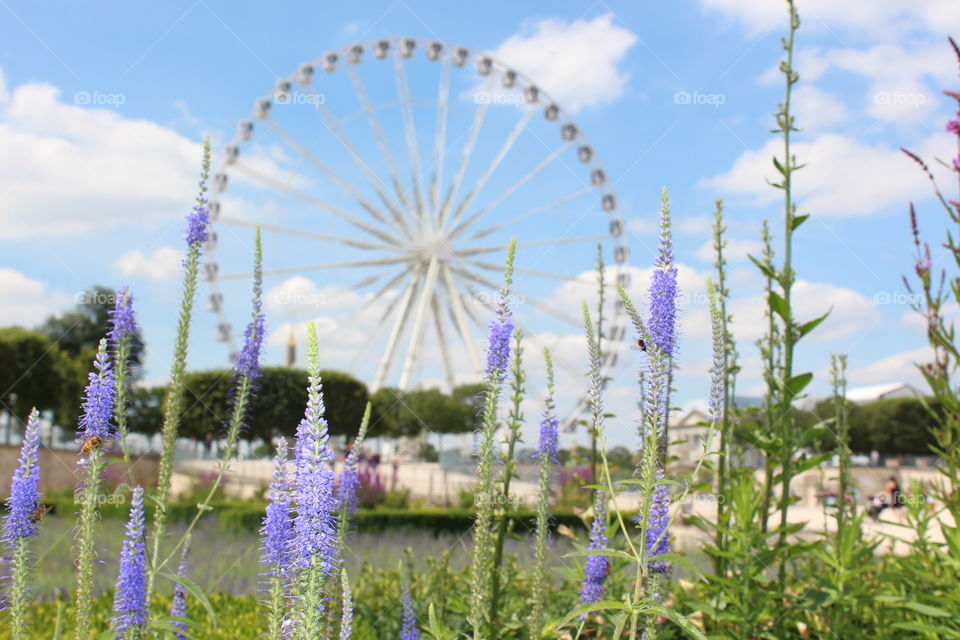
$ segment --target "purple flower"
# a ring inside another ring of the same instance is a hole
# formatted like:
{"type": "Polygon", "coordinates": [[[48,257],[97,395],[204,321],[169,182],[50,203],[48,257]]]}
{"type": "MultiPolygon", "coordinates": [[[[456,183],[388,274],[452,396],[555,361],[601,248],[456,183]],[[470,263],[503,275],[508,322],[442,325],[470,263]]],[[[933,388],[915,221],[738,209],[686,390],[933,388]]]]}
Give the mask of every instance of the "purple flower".
{"type": "Polygon", "coordinates": [[[960,135],[960,120],[954,119],[947,122],[946,131],[949,133],[960,135]]]}
{"type": "Polygon", "coordinates": [[[95,371],[88,374],[88,383],[85,392],[82,414],[79,422],[78,435],[79,442],[86,442],[95,437],[106,439],[114,438],[115,434],[110,420],[113,414],[115,394],[114,375],[112,365],[107,355],[107,340],[102,338],[93,366],[95,371]]]}
{"type": "Polygon", "coordinates": [[[277,576],[284,575],[289,567],[291,554],[290,541],[292,528],[290,487],[287,478],[286,466],[289,460],[287,445],[284,439],[278,441],[273,481],[270,485],[269,501],[261,530],[262,552],[261,561],[266,565],[268,575],[277,576]]]}
{"type": "Polygon", "coordinates": [[[136,631],[146,623],[147,617],[144,530],[143,489],[139,487],[133,490],[129,518],[126,528],[126,534],[121,550],[119,575],[116,589],[114,607],[114,630],[117,638],[126,638],[132,630],[137,638],[136,631]]]}
{"type": "Polygon", "coordinates": [[[542,418],[540,424],[539,437],[535,457],[547,456],[550,462],[555,465],[559,464],[558,453],[558,429],[559,423],[556,414],[555,403],[552,394],[548,394],[545,399],[545,407],[542,413],[542,418]]]}
{"type": "Polygon", "coordinates": [[[207,241],[208,237],[209,215],[205,193],[206,189],[205,180],[201,180],[201,184],[200,191],[196,198],[196,203],[187,219],[187,229],[185,233],[186,241],[190,248],[196,247],[207,241]]]}
{"type": "Polygon", "coordinates": [[[317,567],[325,578],[329,578],[337,570],[336,545],[336,499],[334,493],[335,474],[329,465],[334,456],[328,445],[328,427],[325,419],[320,377],[315,370],[311,371],[305,415],[298,426],[296,438],[296,472],[294,493],[297,513],[294,522],[293,561],[303,572],[317,567]]]}
{"type": "MultiPolygon", "coordinates": [[[[667,530],[667,526],[669,522],[669,498],[666,484],[656,484],[653,490],[652,504],[647,517],[647,525],[645,545],[647,558],[653,558],[669,552],[670,548],[667,530]]],[[[667,561],[660,559],[649,560],[650,571],[661,574],[665,574],[668,568],[667,561]]],[[[663,476],[662,470],[657,471],[657,481],[662,480],[663,476]]]]}
{"type": "MultiPolygon", "coordinates": [[[[181,582],[175,582],[174,587],[173,598],[170,615],[173,621],[172,626],[177,628],[184,632],[186,631],[186,590],[181,582]]],[[[182,550],[180,562],[178,566],[177,577],[183,579],[186,577],[190,549],[189,543],[185,543],[182,550]]],[[[175,633],[176,640],[187,640],[183,633],[175,633]]]]}
{"type": "Polygon", "coordinates": [[[338,500],[339,504],[346,507],[345,512],[347,516],[353,515],[359,507],[359,496],[357,492],[360,482],[360,478],[359,473],[356,468],[351,468],[348,460],[345,464],[339,479],[338,490],[338,500]]]}
{"type": "Polygon", "coordinates": [[[496,316],[489,326],[489,344],[487,354],[487,360],[486,375],[502,377],[508,367],[510,355],[510,342],[514,326],[511,321],[512,313],[507,303],[508,290],[505,286],[501,291],[499,300],[496,310],[496,316]]]}
{"type": "Polygon", "coordinates": [[[12,546],[18,538],[33,537],[37,532],[37,526],[31,519],[39,499],[38,489],[40,472],[38,455],[39,451],[39,412],[33,408],[28,418],[17,467],[11,480],[10,495],[7,501],[8,513],[4,521],[3,534],[3,541],[12,546]]]}
{"type": "Polygon", "coordinates": [[[674,263],[670,222],[670,213],[666,198],[666,192],[664,192],[661,210],[661,228],[658,259],[656,261],[649,294],[650,298],[650,320],[648,325],[651,341],[668,357],[673,355],[676,339],[676,329],[677,269],[674,263]]]}
{"type": "Polygon", "coordinates": [[[235,373],[246,376],[251,379],[259,377],[259,362],[262,344],[265,320],[264,314],[260,313],[248,325],[245,331],[245,342],[238,356],[234,366],[235,373]]]}
{"type": "Polygon", "coordinates": [[[402,605],[403,609],[402,624],[400,636],[400,640],[419,640],[419,632],[412,598],[406,581],[402,579],[402,605]]]}
{"type": "Polygon", "coordinates": [[[107,336],[110,347],[114,349],[127,337],[137,332],[139,328],[133,308],[133,296],[126,285],[116,290],[116,299],[114,308],[108,312],[110,320],[107,336]]]}
{"type": "MultiPolygon", "coordinates": [[[[603,595],[603,584],[609,569],[609,560],[607,556],[601,555],[588,555],[585,564],[585,579],[581,591],[581,604],[589,604],[601,600],[603,595]]],[[[597,490],[594,501],[594,513],[588,547],[589,550],[608,549],[608,539],[606,535],[606,513],[607,493],[597,490]]]]}

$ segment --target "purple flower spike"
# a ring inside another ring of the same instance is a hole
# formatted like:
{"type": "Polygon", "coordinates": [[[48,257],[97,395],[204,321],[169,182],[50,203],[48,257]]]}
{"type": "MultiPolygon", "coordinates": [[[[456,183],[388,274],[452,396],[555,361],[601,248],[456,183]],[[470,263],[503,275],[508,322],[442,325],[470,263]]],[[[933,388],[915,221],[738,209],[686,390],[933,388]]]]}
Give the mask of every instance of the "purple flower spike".
{"type": "Polygon", "coordinates": [[[672,356],[676,342],[677,291],[677,271],[672,244],[669,207],[665,190],[662,197],[661,216],[661,230],[658,257],[656,261],[650,289],[650,319],[648,327],[652,341],[667,357],[672,356]]]}
{"type": "Polygon", "coordinates": [[[185,237],[189,248],[197,247],[208,240],[208,228],[210,219],[206,195],[210,164],[210,151],[209,140],[204,141],[201,178],[198,193],[195,199],[195,204],[187,219],[187,229],[185,233],[185,237]]]}
{"type": "Polygon", "coordinates": [[[507,305],[505,289],[501,291],[500,301],[496,310],[496,318],[489,324],[489,343],[487,355],[487,365],[486,372],[488,376],[495,375],[502,376],[508,367],[510,355],[510,342],[514,326],[511,321],[512,313],[507,305]]]}
{"type": "Polygon", "coordinates": [[[120,342],[127,337],[137,332],[139,328],[133,308],[133,296],[126,285],[116,290],[116,299],[114,308],[108,312],[110,318],[107,336],[110,347],[115,349],[120,342]]]}
{"type": "MultiPolygon", "coordinates": [[[[181,582],[176,582],[174,586],[173,599],[170,613],[170,617],[173,619],[172,626],[178,628],[182,632],[186,632],[186,590],[181,582]]],[[[186,577],[190,548],[188,543],[185,543],[182,551],[177,573],[177,577],[182,579],[186,577]]],[[[183,633],[175,633],[176,640],[187,640],[183,633]]]]}
{"type": "Polygon", "coordinates": [[[402,581],[402,599],[403,613],[400,640],[419,640],[419,631],[415,614],[412,598],[406,581],[402,581]]]}
{"type": "Polygon", "coordinates": [[[108,439],[115,437],[113,426],[110,422],[113,413],[115,394],[114,375],[112,365],[107,355],[107,340],[102,338],[93,366],[95,371],[88,374],[88,384],[85,391],[82,415],[79,422],[78,439],[81,443],[87,442],[93,438],[108,439]]]}
{"type": "Polygon", "coordinates": [[[328,427],[324,415],[324,409],[320,378],[316,370],[312,368],[308,390],[308,400],[304,417],[297,427],[295,497],[297,513],[294,523],[294,537],[293,562],[305,572],[316,565],[328,579],[337,572],[336,541],[336,498],[334,493],[335,475],[330,465],[334,456],[328,444],[328,427]]]}
{"type": "Polygon", "coordinates": [[[12,546],[18,538],[31,537],[37,535],[37,527],[31,518],[39,499],[38,487],[39,483],[39,412],[33,408],[28,418],[17,467],[11,480],[10,495],[7,501],[8,513],[4,521],[3,534],[3,541],[12,546]]]}
{"type": "Polygon", "coordinates": [[[290,487],[287,477],[286,467],[289,460],[287,445],[285,439],[280,439],[277,448],[273,481],[270,485],[270,496],[261,530],[262,550],[261,560],[266,566],[268,575],[282,576],[288,570],[291,556],[290,541],[292,528],[290,487]]]}
{"type": "Polygon", "coordinates": [[[259,313],[254,320],[249,323],[245,331],[245,340],[244,345],[237,358],[234,369],[237,374],[253,379],[257,378],[260,374],[259,363],[262,344],[265,320],[264,314],[259,313]]]}
{"type": "MultiPolygon", "coordinates": [[[[581,591],[581,604],[589,604],[602,599],[604,589],[603,584],[609,569],[609,560],[607,556],[601,555],[588,555],[585,564],[585,579],[581,591]]],[[[595,495],[594,508],[594,514],[588,546],[588,550],[607,549],[609,541],[606,535],[606,513],[607,493],[598,490],[595,495]]]]}
{"type": "MultiPolygon", "coordinates": [[[[666,484],[658,484],[653,488],[652,505],[648,515],[648,521],[645,544],[647,557],[654,557],[670,552],[670,547],[667,529],[669,521],[669,498],[666,484]]],[[[664,575],[668,569],[667,561],[660,559],[654,559],[649,562],[650,571],[664,575]]],[[[663,476],[662,470],[657,472],[657,479],[661,480],[663,476]]]]}
{"type": "Polygon", "coordinates": [[[138,638],[137,631],[147,622],[146,579],[146,566],[144,533],[143,488],[133,489],[129,519],[126,528],[126,536],[121,549],[119,577],[117,583],[114,607],[114,630],[117,638],[127,638],[132,631],[138,638]]]}
{"type": "Polygon", "coordinates": [[[552,395],[548,395],[545,399],[545,408],[542,414],[540,425],[539,437],[537,447],[536,457],[540,457],[546,455],[551,463],[555,465],[559,464],[558,453],[558,429],[559,423],[556,413],[554,400],[552,395]]]}

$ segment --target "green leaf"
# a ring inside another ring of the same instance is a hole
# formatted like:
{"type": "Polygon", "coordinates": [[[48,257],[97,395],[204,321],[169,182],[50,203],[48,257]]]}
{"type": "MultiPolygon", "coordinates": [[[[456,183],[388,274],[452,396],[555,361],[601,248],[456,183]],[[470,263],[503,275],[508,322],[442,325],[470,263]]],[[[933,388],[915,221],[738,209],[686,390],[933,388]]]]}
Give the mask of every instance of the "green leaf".
{"type": "Polygon", "coordinates": [[[159,573],[164,576],[181,585],[194,597],[199,601],[206,611],[211,621],[214,628],[218,627],[218,621],[216,613],[203,589],[187,578],[166,572],[159,573]]]}
{"type": "Polygon", "coordinates": [[[799,337],[801,338],[808,334],[825,320],[829,315],[832,310],[832,308],[821,316],[801,325],[799,328],[799,337]]]}
{"type": "Polygon", "coordinates": [[[786,322],[789,322],[790,314],[790,307],[784,298],[775,292],[771,290],[768,297],[768,301],[770,308],[786,322]]]}
{"type": "Polygon", "coordinates": [[[805,214],[798,216],[794,216],[792,220],[791,230],[795,230],[809,218],[811,214],[805,214]]]}
{"type": "Polygon", "coordinates": [[[805,373],[799,374],[786,381],[786,391],[791,397],[795,397],[800,394],[803,390],[813,379],[813,374],[809,372],[805,373]]]}
{"type": "Polygon", "coordinates": [[[592,612],[610,610],[631,611],[630,607],[622,602],[612,601],[599,601],[592,603],[579,606],[564,618],[558,621],[551,622],[546,625],[543,630],[544,635],[558,629],[562,628],[581,615],[585,615],[592,612]]]}
{"type": "Polygon", "coordinates": [[[776,280],[777,278],[775,273],[773,269],[770,265],[764,263],[751,255],[748,255],[748,257],[761,271],[766,277],[772,280],[776,280]]]}
{"type": "Polygon", "coordinates": [[[919,613],[933,617],[951,617],[950,613],[942,609],[913,601],[906,602],[904,606],[919,613]]]}
{"type": "Polygon", "coordinates": [[[796,473],[801,473],[812,468],[816,467],[832,458],[832,453],[825,453],[814,456],[803,458],[797,462],[795,470],[796,473]]]}
{"type": "Polygon", "coordinates": [[[931,633],[936,634],[940,637],[957,638],[960,636],[957,632],[944,627],[914,622],[897,622],[890,625],[894,628],[922,633],[931,633]]]}
{"type": "Polygon", "coordinates": [[[577,557],[600,556],[614,557],[624,559],[633,562],[637,561],[635,557],[623,551],[612,549],[597,549],[575,551],[564,555],[564,557],[577,557]]]}
{"type": "Polygon", "coordinates": [[[786,176],[786,171],[782,164],[779,161],[775,155],[773,161],[774,166],[781,175],[786,176]]]}
{"type": "Polygon", "coordinates": [[[653,605],[648,607],[652,613],[662,616],[670,620],[689,635],[699,640],[707,640],[707,637],[686,617],[675,610],[653,605]]]}

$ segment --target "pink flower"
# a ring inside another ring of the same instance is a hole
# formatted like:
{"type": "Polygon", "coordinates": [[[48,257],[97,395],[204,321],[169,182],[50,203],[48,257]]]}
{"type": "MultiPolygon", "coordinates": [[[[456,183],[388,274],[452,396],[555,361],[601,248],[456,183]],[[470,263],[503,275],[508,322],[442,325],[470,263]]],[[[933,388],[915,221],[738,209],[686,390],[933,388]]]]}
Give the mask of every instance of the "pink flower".
{"type": "Polygon", "coordinates": [[[957,157],[953,159],[953,167],[955,170],[960,171],[960,156],[957,157]]]}
{"type": "Polygon", "coordinates": [[[946,131],[949,133],[960,135],[960,120],[955,119],[948,121],[946,127],[946,131]]]}

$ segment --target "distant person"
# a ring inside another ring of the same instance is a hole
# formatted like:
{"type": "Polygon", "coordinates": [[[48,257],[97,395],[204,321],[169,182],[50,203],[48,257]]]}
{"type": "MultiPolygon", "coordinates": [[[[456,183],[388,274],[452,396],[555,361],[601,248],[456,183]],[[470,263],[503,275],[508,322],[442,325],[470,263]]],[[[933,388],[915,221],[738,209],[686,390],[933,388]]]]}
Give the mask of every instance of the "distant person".
{"type": "Polygon", "coordinates": [[[870,453],[870,466],[875,467],[880,466],[880,456],[879,452],[874,448],[870,453]]]}
{"type": "Polygon", "coordinates": [[[885,490],[890,508],[894,509],[898,520],[902,520],[903,516],[900,510],[905,504],[904,498],[899,485],[895,477],[891,476],[887,482],[885,490]]]}

